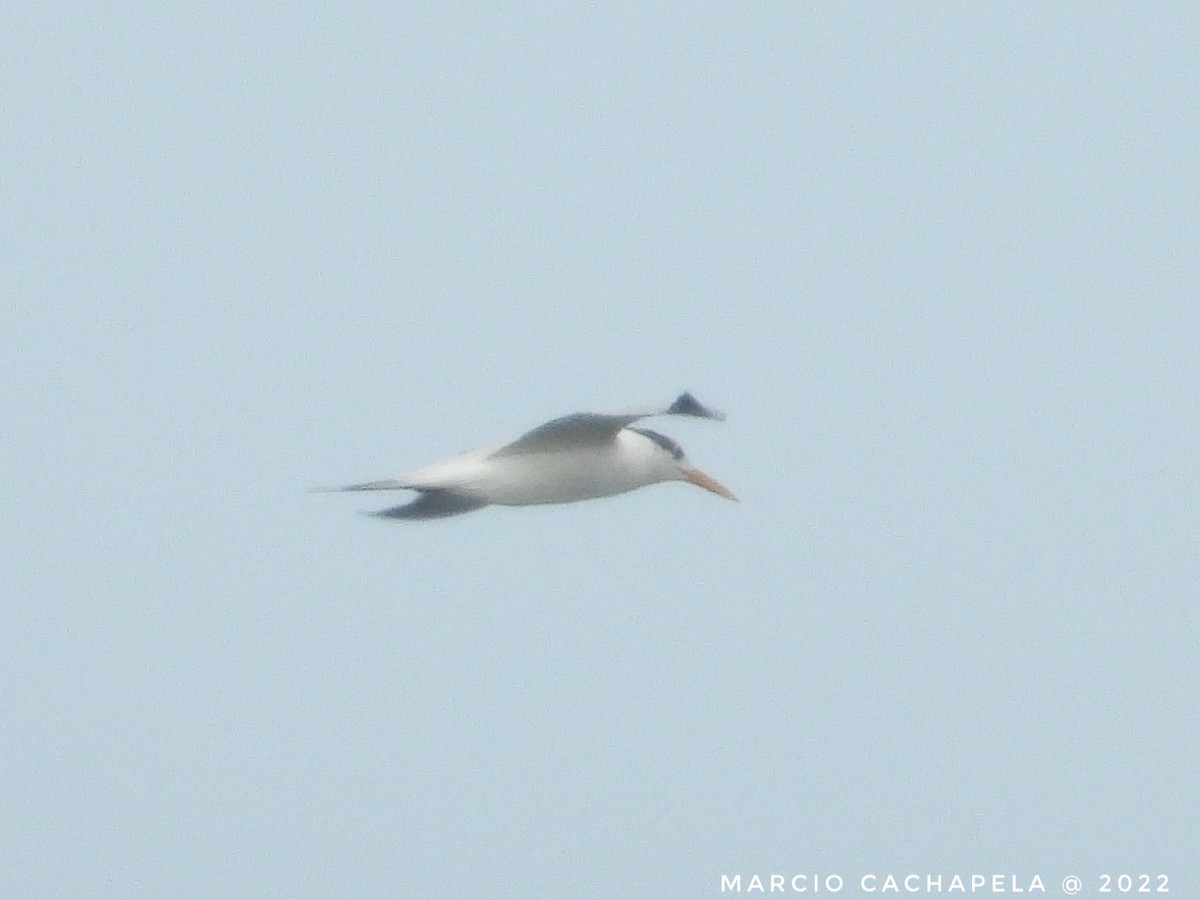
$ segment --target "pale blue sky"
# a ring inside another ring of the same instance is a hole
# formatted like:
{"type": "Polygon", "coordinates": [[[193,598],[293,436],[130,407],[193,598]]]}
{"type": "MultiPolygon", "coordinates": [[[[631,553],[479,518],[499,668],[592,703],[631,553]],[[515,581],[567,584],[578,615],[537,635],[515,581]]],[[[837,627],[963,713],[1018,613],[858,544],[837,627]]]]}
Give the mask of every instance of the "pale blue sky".
{"type": "Polygon", "coordinates": [[[1199,891],[1197,669],[1200,207],[1200,9],[1193,4],[722,5],[214,4],[195,6],[21,4],[0,14],[3,185],[3,511],[0,894],[6,897],[716,897],[721,873],[1010,872],[1059,880],[1067,873],[1168,872],[1176,897],[1199,891]],[[311,485],[387,476],[579,409],[668,402],[683,388],[729,413],[727,422],[664,421],[659,426],[744,500],[737,505],[676,483],[574,507],[483,511],[438,523],[381,523],[356,516],[373,498],[309,495],[311,485]]]}

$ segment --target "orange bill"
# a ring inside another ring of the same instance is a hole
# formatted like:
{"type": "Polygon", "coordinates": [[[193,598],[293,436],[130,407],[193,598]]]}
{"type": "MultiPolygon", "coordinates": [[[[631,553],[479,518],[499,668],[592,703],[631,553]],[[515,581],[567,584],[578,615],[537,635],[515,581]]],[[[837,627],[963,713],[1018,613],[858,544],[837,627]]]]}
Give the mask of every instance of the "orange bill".
{"type": "Polygon", "coordinates": [[[737,497],[724,486],[711,477],[697,469],[683,469],[684,479],[691,483],[730,500],[737,501],[737,497]]]}

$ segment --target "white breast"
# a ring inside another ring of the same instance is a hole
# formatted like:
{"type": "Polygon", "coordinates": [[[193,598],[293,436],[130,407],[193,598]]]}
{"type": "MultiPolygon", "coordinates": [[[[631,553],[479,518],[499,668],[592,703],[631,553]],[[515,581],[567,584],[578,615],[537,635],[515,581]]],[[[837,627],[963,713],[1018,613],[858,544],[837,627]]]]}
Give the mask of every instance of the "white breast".
{"type": "Polygon", "coordinates": [[[615,442],[595,448],[572,449],[568,452],[545,453],[495,457],[482,462],[481,482],[477,490],[492,503],[503,505],[522,505],[569,502],[609,496],[636,489],[663,479],[652,467],[653,453],[644,437],[627,431],[620,431],[615,442]]]}

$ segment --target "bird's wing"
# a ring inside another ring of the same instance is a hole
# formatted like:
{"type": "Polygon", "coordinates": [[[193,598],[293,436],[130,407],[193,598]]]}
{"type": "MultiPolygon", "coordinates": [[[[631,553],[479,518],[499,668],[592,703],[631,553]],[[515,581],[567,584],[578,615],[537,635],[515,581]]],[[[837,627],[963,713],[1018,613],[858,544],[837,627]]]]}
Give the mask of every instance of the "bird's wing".
{"type": "Polygon", "coordinates": [[[467,494],[448,489],[421,490],[417,498],[409,503],[366,514],[374,517],[411,520],[441,518],[466,513],[489,505],[486,501],[467,494]]]}
{"type": "Polygon", "coordinates": [[[720,420],[724,418],[723,413],[704,406],[689,393],[684,392],[667,408],[638,408],[606,413],[578,413],[555,419],[532,430],[514,441],[495,450],[491,455],[497,457],[537,453],[549,453],[601,446],[613,440],[618,432],[639,419],[660,415],[686,415],[720,420]]]}

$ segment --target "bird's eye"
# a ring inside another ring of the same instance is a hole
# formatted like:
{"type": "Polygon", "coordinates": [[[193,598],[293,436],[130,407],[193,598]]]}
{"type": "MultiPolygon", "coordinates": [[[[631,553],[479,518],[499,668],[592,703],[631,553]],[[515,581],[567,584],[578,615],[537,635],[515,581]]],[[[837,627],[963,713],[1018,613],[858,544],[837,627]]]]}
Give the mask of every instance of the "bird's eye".
{"type": "Polygon", "coordinates": [[[659,446],[671,454],[673,459],[678,460],[682,459],[684,455],[682,448],[672,439],[662,434],[650,429],[639,429],[632,429],[643,435],[653,441],[659,446]]]}

